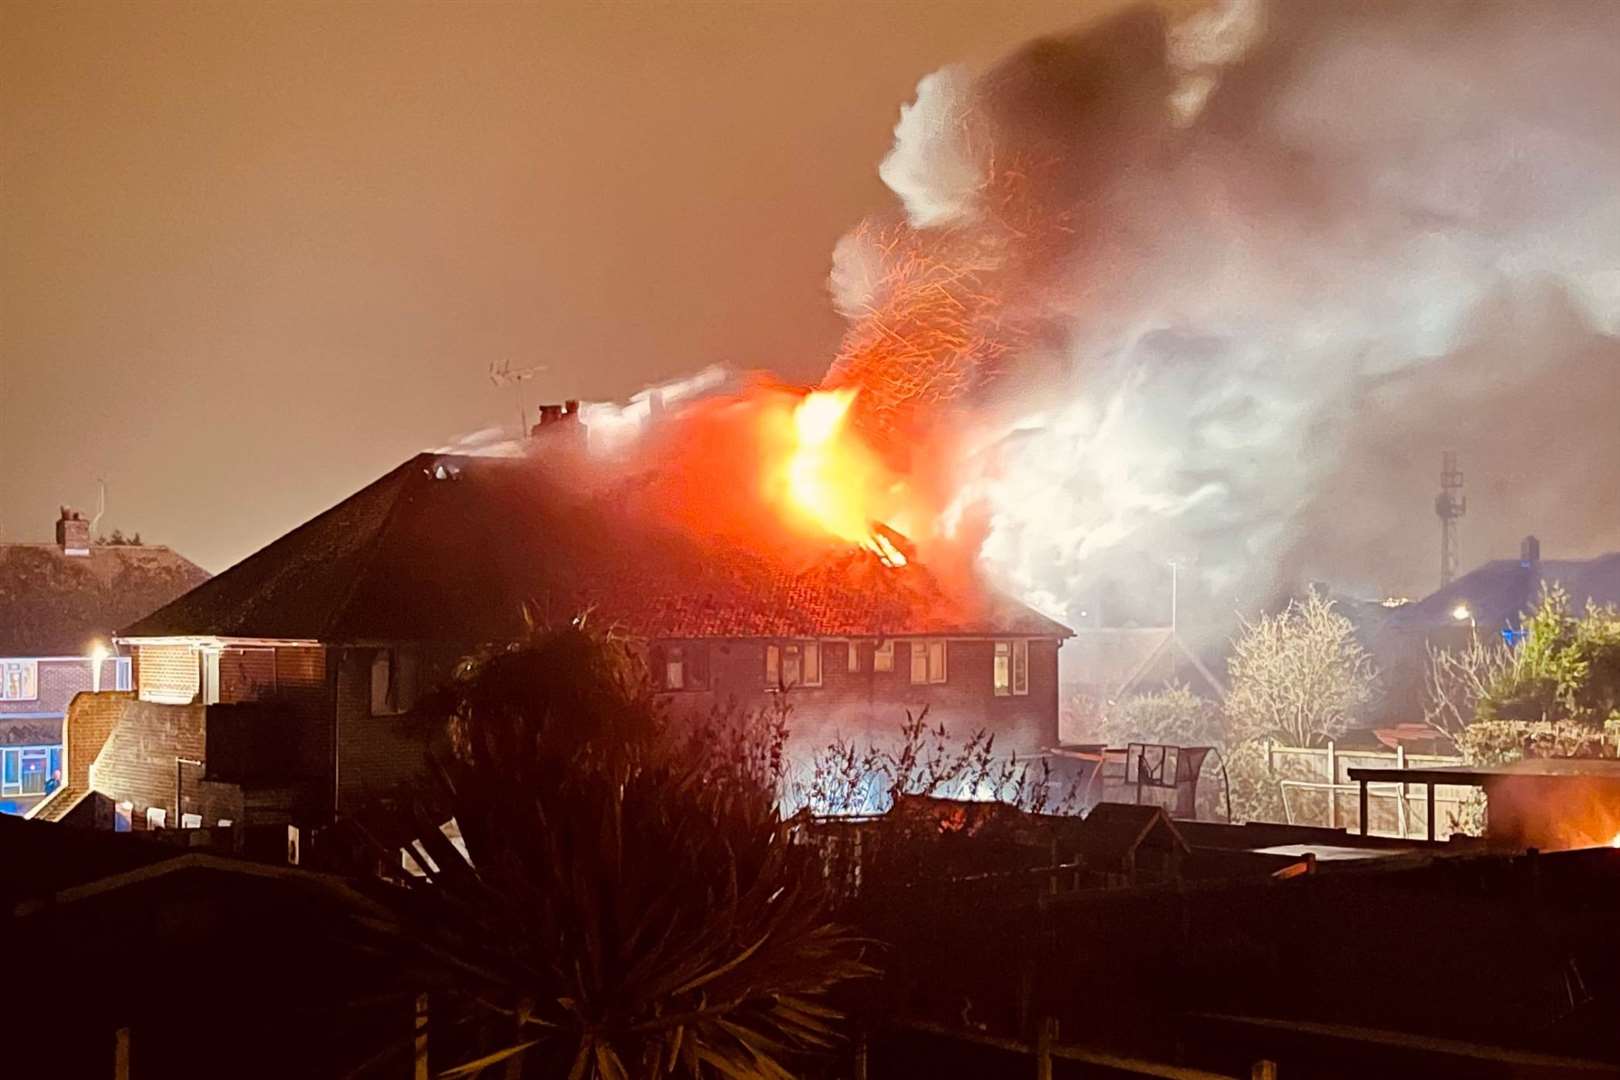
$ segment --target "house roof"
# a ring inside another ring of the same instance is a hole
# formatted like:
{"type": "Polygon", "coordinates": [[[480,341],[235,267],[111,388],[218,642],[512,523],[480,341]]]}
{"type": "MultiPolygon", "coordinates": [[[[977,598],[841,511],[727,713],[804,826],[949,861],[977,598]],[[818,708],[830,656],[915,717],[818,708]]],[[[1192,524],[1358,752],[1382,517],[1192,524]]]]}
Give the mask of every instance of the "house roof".
{"type": "Polygon", "coordinates": [[[891,568],[866,552],[846,548],[806,564],[780,565],[632,514],[619,499],[573,489],[535,459],[419,454],[339,504],[177,600],[124,628],[122,638],[203,636],[331,641],[504,641],[525,636],[526,608],[542,624],[588,612],[591,619],[650,637],[879,636],[930,633],[1068,636],[1067,628],[1004,596],[972,604],[952,595],[920,564],[891,568]]]}
{"type": "Polygon", "coordinates": [[[34,657],[83,655],[93,640],[110,638],[119,628],[159,608],[208,579],[208,573],[167,547],[143,545],[93,545],[86,556],[68,556],[58,545],[43,543],[0,543],[0,656],[34,657]]]}
{"type": "Polygon", "coordinates": [[[1612,553],[1588,560],[1494,560],[1479,567],[1418,602],[1395,610],[1390,621],[1391,628],[1424,631],[1443,626],[1452,627],[1459,625],[1453,613],[1460,604],[1466,604],[1478,629],[1492,631],[1519,627],[1520,617],[1536,608],[1544,584],[1558,583],[1568,592],[1573,606],[1579,610],[1590,600],[1599,604],[1620,604],[1620,553],[1612,553]]]}

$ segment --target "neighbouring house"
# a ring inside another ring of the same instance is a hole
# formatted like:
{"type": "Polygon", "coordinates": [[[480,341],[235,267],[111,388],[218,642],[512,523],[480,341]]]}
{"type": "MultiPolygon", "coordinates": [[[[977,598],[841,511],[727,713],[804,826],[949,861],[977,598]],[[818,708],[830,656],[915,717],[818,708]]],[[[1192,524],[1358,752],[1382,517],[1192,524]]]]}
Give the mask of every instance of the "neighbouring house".
{"type": "Polygon", "coordinates": [[[63,718],[73,697],[83,691],[129,689],[132,684],[131,658],[115,652],[114,631],[207,580],[207,573],[167,547],[138,544],[103,544],[92,541],[89,520],[64,507],[56,524],[55,543],[0,543],[0,812],[23,813],[58,786],[63,774],[63,718]]]}
{"type": "Polygon", "coordinates": [[[1599,605],[1620,604],[1620,551],[1582,560],[1542,559],[1539,539],[1529,535],[1522,541],[1518,558],[1490,560],[1421,600],[1391,607],[1386,618],[1366,635],[1382,675],[1386,704],[1377,718],[1383,726],[1422,721],[1428,648],[1461,649],[1474,639],[1512,644],[1520,639],[1522,618],[1537,609],[1544,587],[1559,586],[1568,594],[1572,609],[1579,612],[1590,602],[1599,605]]]}
{"type": "Polygon", "coordinates": [[[106,738],[94,761],[78,763],[69,779],[124,807],[134,824],[268,824],[278,819],[323,822],[416,776],[427,735],[410,715],[416,695],[449,677],[460,660],[478,648],[522,640],[534,623],[555,625],[582,616],[642,642],[650,671],[678,715],[701,713],[731,703],[750,711],[787,700],[794,756],[839,737],[861,740],[897,733],[908,709],[961,734],[988,730],[998,751],[1031,756],[1057,744],[1057,653],[1067,628],[1004,596],[969,602],[950,594],[915,560],[899,567],[854,547],[806,565],[784,567],[652,522],[609,495],[577,491],[535,460],[421,454],[212,580],[122,630],[118,643],[133,654],[135,689],[114,724],[86,720],[106,738]]]}
{"type": "Polygon", "coordinates": [[[1199,695],[1219,702],[1227,692],[1223,681],[1172,626],[1148,627],[1088,628],[1077,630],[1065,649],[1063,737],[1067,743],[1091,743],[1103,738],[1103,722],[1108,710],[1134,694],[1151,693],[1182,683],[1199,695]]]}

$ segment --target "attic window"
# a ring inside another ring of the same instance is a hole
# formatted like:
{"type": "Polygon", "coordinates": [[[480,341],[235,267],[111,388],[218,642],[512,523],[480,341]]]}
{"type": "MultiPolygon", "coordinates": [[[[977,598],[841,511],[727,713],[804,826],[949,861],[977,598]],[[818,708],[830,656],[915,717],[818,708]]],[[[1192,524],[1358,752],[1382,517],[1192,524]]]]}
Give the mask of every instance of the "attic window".
{"type": "Polygon", "coordinates": [[[436,481],[460,479],[461,471],[459,467],[441,461],[434,464],[429,475],[436,481]]]}

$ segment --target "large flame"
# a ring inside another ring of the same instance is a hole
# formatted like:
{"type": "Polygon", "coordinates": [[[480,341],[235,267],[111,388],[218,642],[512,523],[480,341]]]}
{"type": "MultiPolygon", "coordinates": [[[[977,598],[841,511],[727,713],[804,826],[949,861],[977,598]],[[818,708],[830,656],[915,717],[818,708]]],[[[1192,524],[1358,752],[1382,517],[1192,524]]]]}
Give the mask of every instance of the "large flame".
{"type": "Polygon", "coordinates": [[[793,408],[790,450],[781,470],[781,486],[792,514],[827,535],[871,549],[892,565],[904,565],[905,558],[877,526],[896,509],[897,483],[887,473],[878,456],[850,424],[850,409],[859,391],[854,387],[811,391],[793,408]]]}

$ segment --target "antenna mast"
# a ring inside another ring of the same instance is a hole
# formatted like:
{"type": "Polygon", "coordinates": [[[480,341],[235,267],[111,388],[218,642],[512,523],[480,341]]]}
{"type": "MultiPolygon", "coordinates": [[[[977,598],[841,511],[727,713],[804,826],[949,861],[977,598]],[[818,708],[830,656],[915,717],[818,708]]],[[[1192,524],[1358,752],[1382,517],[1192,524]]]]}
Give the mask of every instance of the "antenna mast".
{"type": "Polygon", "coordinates": [[[1457,454],[1453,451],[1444,451],[1442,457],[1441,490],[1435,501],[1435,511],[1441,522],[1440,584],[1443,589],[1456,577],[1459,559],[1458,546],[1458,521],[1467,513],[1466,497],[1463,493],[1464,477],[1457,464],[1457,454]]]}
{"type": "Polygon", "coordinates": [[[505,386],[509,385],[513,387],[519,414],[518,437],[522,438],[528,434],[528,421],[523,387],[523,383],[548,370],[547,365],[538,365],[517,369],[512,368],[509,361],[491,362],[489,369],[489,376],[492,383],[497,386],[505,386]]]}

